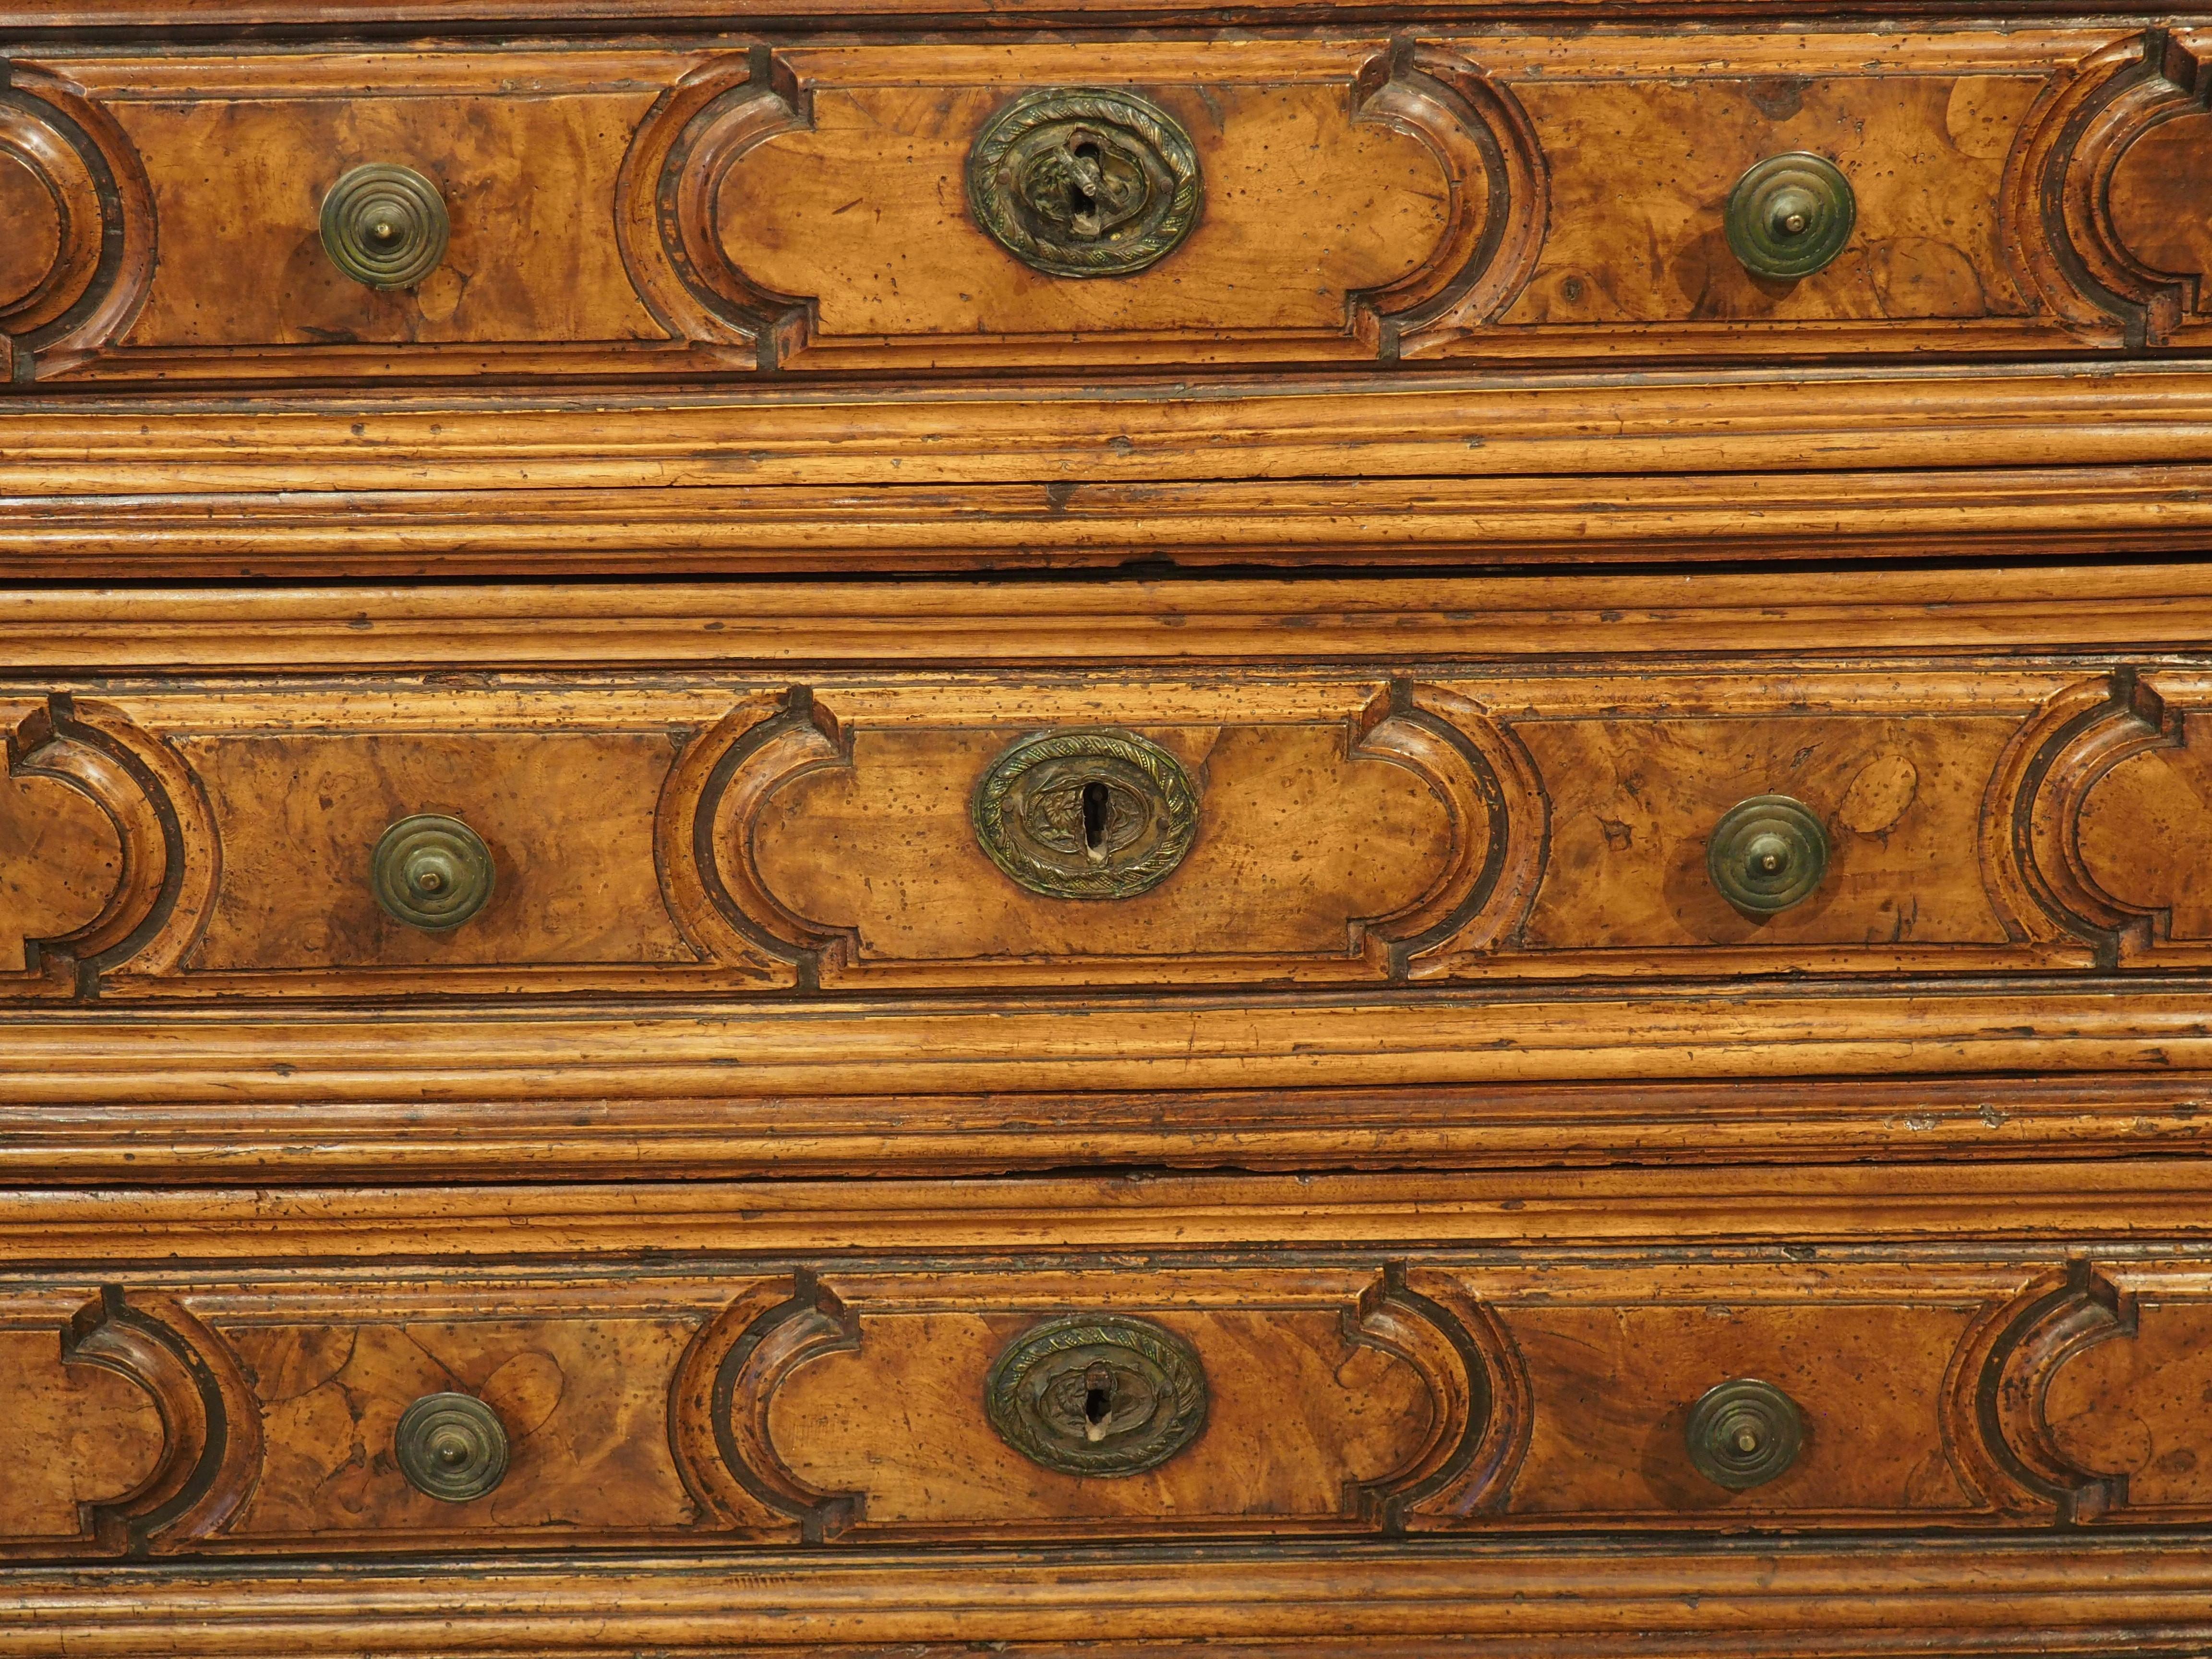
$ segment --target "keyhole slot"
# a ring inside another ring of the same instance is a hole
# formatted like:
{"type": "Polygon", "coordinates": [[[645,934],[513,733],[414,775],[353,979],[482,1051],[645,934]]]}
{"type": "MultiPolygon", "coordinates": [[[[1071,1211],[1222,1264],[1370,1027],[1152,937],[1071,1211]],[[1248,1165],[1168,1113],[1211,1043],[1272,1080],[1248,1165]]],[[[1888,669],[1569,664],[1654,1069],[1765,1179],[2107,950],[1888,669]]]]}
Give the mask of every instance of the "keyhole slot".
{"type": "MultiPolygon", "coordinates": [[[[1096,210],[1097,204],[1092,194],[1078,184],[1071,183],[1069,186],[1070,207],[1075,216],[1087,215],[1096,210]]],[[[1103,153],[1096,142],[1085,140],[1073,146],[1072,153],[1076,159],[1095,170],[1099,167],[1103,161],[1103,153]]]]}
{"type": "Polygon", "coordinates": [[[1097,1425],[1104,1421],[1111,1412],[1112,1398],[1110,1389],[1093,1386],[1086,1391],[1084,1406],[1085,1415],[1088,1422],[1097,1425]]]}
{"type": "Polygon", "coordinates": [[[1081,798],[1084,835],[1086,849],[1093,858],[1103,856],[1106,849],[1106,839],[1110,805],[1109,792],[1106,783],[1095,781],[1085,785],[1081,798]]]}
{"type": "Polygon", "coordinates": [[[1102,1441],[1109,1432],[1115,1403],[1115,1382],[1112,1371],[1104,1366],[1093,1364],[1087,1371],[1084,1379],[1085,1389],[1082,1407],[1086,1440],[1093,1444],[1102,1441]]]}

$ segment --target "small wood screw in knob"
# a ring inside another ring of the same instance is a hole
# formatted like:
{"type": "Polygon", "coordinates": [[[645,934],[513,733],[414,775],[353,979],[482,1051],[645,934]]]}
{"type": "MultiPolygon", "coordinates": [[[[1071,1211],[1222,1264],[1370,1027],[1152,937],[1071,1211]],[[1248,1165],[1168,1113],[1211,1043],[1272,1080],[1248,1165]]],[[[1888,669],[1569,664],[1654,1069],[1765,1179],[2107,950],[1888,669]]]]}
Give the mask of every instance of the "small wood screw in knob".
{"type": "Polygon", "coordinates": [[[465,1502],[486,1495],[499,1485],[509,1464],[507,1435],[495,1413],[474,1397],[451,1392],[429,1395],[415,1401],[402,1416],[395,1434],[395,1455],[404,1476],[419,1490],[444,1502],[465,1502]]]}
{"type": "Polygon", "coordinates": [[[1826,872],[1831,849],[1822,823],[1801,802],[1784,795],[1760,795],[1741,801],[1722,817],[1706,846],[1709,875],[1720,892],[1739,909],[1756,915],[1774,915],[1803,902],[1817,890],[1826,872]]]}
{"type": "Polygon", "coordinates": [[[1705,1393],[1692,1408],[1686,1428],[1687,1449],[1692,1463],[1705,1477],[1730,1490],[1746,1490],[1771,1481],[1787,1471],[1797,1456],[1803,1441],[1802,1417],[1796,1403],[1778,1388],[1757,1379],[1740,1378],[1721,1383],[1705,1393]]]}
{"type": "Polygon", "coordinates": [[[1800,151],[1767,158],[1747,170],[1732,191],[1725,211],[1725,229],[1731,249],[1752,275],[1791,281],[1814,273],[1831,263],[1846,246],[1856,222],[1856,198],[1844,173],[1826,158],[1800,151]]]}
{"type": "Polygon", "coordinates": [[[459,819],[435,814],[416,814],[394,823],[381,836],[372,856],[372,886],[380,906],[397,921],[428,931],[445,931],[459,927],[480,910],[492,894],[495,875],[491,854],[481,837],[459,819]]]}

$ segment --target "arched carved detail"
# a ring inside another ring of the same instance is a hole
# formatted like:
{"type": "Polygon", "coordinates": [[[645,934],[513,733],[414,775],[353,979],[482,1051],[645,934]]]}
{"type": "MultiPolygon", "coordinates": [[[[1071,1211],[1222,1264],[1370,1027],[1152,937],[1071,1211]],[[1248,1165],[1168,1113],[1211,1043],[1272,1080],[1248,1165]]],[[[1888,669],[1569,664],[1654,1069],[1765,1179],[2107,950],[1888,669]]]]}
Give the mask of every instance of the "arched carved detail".
{"type": "Polygon", "coordinates": [[[2154,270],[2129,252],[2114,225],[2110,199],[2113,174],[2129,149],[2152,129],[2179,116],[2212,109],[2212,74],[2183,41],[2164,28],[2152,28],[2101,49],[2053,78],[2027,118],[2008,161],[2002,204],[2002,240],[2018,253],[2043,301],[2069,326],[2094,342],[2140,349],[2167,340],[2197,307],[2201,274],[2154,270]]]}
{"type": "Polygon", "coordinates": [[[754,1316],[724,1348],[714,1365],[708,1409],[720,1462],[750,1501],[772,1516],[795,1519],[805,1542],[818,1543],[836,1537],[863,1518],[863,1494],[818,1491],[797,1476],[774,1449],[768,1418],[776,1391],[796,1368],[830,1353],[858,1350],[861,1338],[857,1316],[809,1270],[802,1269],[781,1285],[788,1293],[764,1308],[760,1295],[739,1304],[754,1316]]]}
{"type": "Polygon", "coordinates": [[[1386,361],[1440,345],[1497,317],[1524,286],[1535,268],[1548,218],[1547,166],[1532,124],[1511,91],[1489,79],[1478,66],[1441,47],[1401,40],[1364,66],[1353,88],[1354,121],[1383,125],[1417,139],[1428,149],[1443,174],[1449,198],[1449,219],[1435,251],[1419,267],[1389,285],[1351,295],[1355,330],[1386,361]],[[1472,185],[1478,179],[1482,185],[1479,206],[1472,185]]]}
{"type": "Polygon", "coordinates": [[[2063,1524],[2095,1520],[2127,1502],[2127,1476],[2080,1468],[2060,1449],[2048,1418],[2045,1401],[2053,1380],[2068,1362],[2086,1350],[2117,1336],[2133,1336],[2137,1325],[2134,1300],[2084,1259],[2034,1279],[2014,1298],[1978,1321],[1953,1358],[1948,1385],[1947,1436],[1961,1471],[2008,1513],[2051,1514],[2063,1524]]]}
{"type": "Polygon", "coordinates": [[[737,1443],[731,1426],[728,1392],[735,1379],[730,1357],[764,1316],[788,1304],[795,1292],[794,1280],[787,1277],[763,1281],[745,1291],[703,1325],[683,1354],[672,1381],[668,1420],[672,1454],[681,1480],[704,1521],[732,1532],[789,1536],[795,1529],[787,1510],[759,1497],[736,1461],[737,1443]]]}
{"type": "Polygon", "coordinates": [[[1425,1385],[1435,1409],[1430,1435],[1417,1455],[1385,1479],[1358,1484],[1350,1496],[1352,1512],[1393,1534],[1435,1527],[1503,1507],[1528,1445],[1533,1421],[1529,1384],[1517,1352],[1500,1325],[1446,1274],[1409,1272],[1404,1263],[1390,1263],[1345,1317],[1346,1343],[1376,1347],[1412,1366],[1425,1385]]]}
{"type": "Polygon", "coordinates": [[[689,747],[668,777],[657,807],[656,841],[662,885],[672,915],[692,946],[712,958],[790,964],[802,986],[813,987],[823,962],[849,962],[855,945],[850,930],[824,927],[790,911],[769,892],[755,863],[752,838],[757,811],[768,795],[807,771],[852,764],[849,737],[807,688],[796,686],[778,697],[750,699],[689,747]]]}
{"type": "Polygon", "coordinates": [[[88,1528],[100,1546],[133,1557],[176,1551],[220,1532],[252,1491],[261,1465],[261,1422],[253,1393],[224,1344],[173,1299],[161,1297],[128,1298],[121,1287],[109,1286],[70,1320],[62,1333],[63,1363],[95,1366],[123,1376],[144,1390],[156,1405],[165,1432],[165,1455],[140,1486],[114,1500],[88,1506],[88,1528]]]}
{"type": "Polygon", "coordinates": [[[1984,869],[1991,872],[1993,896],[2013,900],[1999,908],[2008,919],[2021,915],[2021,896],[2047,918],[2050,935],[2073,934],[2091,941],[2100,966],[2116,966],[2125,957],[2148,950],[2156,941],[2161,913],[2116,897],[2100,884],[2081,855],[2079,836],[2082,805],[2095,786],[2122,762],[2151,749],[2179,745],[2183,739],[2179,717],[2135,671],[2123,669],[2105,679],[2084,682],[2055,696],[2016,737],[1998,765],[1984,816],[1984,869]]]}
{"type": "Polygon", "coordinates": [[[1351,749],[1352,758],[1390,760],[1422,775],[1449,806],[1451,843],[1444,869],[1427,892],[1401,910],[1353,924],[1369,959],[1395,979],[1447,971],[1449,955],[1492,947],[1523,916],[1540,884],[1547,836],[1547,805],[1534,763],[1522,746],[1464,696],[1397,681],[1366,711],[1367,726],[1351,749]]]}
{"type": "MultiPolygon", "coordinates": [[[[34,377],[34,357],[62,361],[91,353],[126,329],[143,301],[154,267],[155,228],[151,190],[136,151],[118,125],[70,84],[49,74],[21,65],[0,64],[0,160],[16,164],[46,196],[53,219],[52,252],[42,273],[18,293],[0,294],[0,350],[9,377],[20,382],[34,377]]],[[[10,234],[26,234],[19,222],[10,234]]]]}
{"type": "Polygon", "coordinates": [[[175,750],[112,706],[56,694],[5,736],[9,776],[39,775],[63,781],[92,800],[112,822],[118,837],[119,872],[116,887],[95,917],[66,934],[25,942],[27,967],[46,974],[73,974],[79,995],[96,995],[102,977],[121,971],[143,975],[174,970],[206,921],[219,873],[220,846],[211,811],[195,777],[175,750]]]}
{"type": "Polygon", "coordinates": [[[743,60],[710,64],[687,76],[659,101],[634,138],[618,180],[617,219],[623,257],[641,297],[663,325],[680,337],[750,346],[760,368],[774,368],[806,341],[810,301],[761,288],[734,266],[725,253],[720,227],[720,198],[731,170],[750,149],[778,134],[811,125],[805,95],[787,67],[763,45],[752,48],[743,60]]]}

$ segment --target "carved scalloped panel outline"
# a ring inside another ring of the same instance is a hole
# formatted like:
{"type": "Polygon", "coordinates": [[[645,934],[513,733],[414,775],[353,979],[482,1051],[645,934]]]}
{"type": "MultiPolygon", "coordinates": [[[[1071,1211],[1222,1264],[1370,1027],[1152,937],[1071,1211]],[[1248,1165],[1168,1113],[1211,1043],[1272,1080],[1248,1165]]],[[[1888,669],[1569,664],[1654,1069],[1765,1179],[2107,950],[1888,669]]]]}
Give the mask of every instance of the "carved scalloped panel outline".
{"type": "Polygon", "coordinates": [[[2164,934],[2166,913],[2130,904],[2106,893],[2082,860],[2078,840],[2081,807],[2096,785],[2122,762],[2153,749],[2179,746],[2182,741],[2181,717],[2132,669],[2124,668],[2105,678],[2081,683],[2052,700],[2021,730],[1998,765],[1984,816],[1984,869],[2001,872],[2014,902],[2023,895],[2049,920],[2047,928],[2088,940],[2098,967],[2112,968],[2156,947],[2164,934]]]}
{"type": "Polygon", "coordinates": [[[2196,307],[2202,274],[2159,271],[2140,262],[2123,244],[2111,218],[2109,195],[2112,174],[2129,149],[2154,127],[2182,115],[2212,109],[2212,72],[2170,31],[2154,27],[2113,43],[2055,76],[2028,114],[2008,163],[2001,209],[2001,241],[2017,252],[2039,295],[2066,324],[2093,343],[2141,349],[2166,342],[2196,307]]]}
{"type": "Polygon", "coordinates": [[[721,189],[731,168],[751,149],[781,132],[806,130],[812,124],[809,100],[795,78],[767,46],[756,46],[741,59],[719,61],[690,72],[658,101],[635,136],[618,178],[617,224],[623,258],[641,298],[662,325],[681,338],[750,347],[755,368],[773,369],[805,343],[811,329],[811,301],[772,292],[753,283],[724,255],[718,220],[721,189]]]}
{"type": "Polygon", "coordinates": [[[210,810],[195,777],[173,748],[111,706],[56,694],[5,736],[9,775],[47,776],[74,787],[100,807],[116,829],[122,866],[116,888],[96,916],[66,935],[25,942],[28,966],[40,973],[73,973],[78,995],[96,995],[104,977],[125,972],[136,975],[168,973],[176,968],[206,921],[220,871],[220,845],[210,810]]]}
{"type": "Polygon", "coordinates": [[[1515,96],[1469,61],[1439,46],[1400,40],[1363,68],[1353,88],[1354,121],[1385,125],[1422,142],[1442,170],[1450,198],[1449,221],[1434,251],[1419,267],[1387,287],[1355,293],[1350,301],[1355,333],[1388,362],[1413,351],[1436,349],[1499,315],[1534,271],[1548,219],[1548,171],[1533,125],[1515,96]],[[1472,205],[1465,182],[1479,175],[1486,185],[1480,212],[1472,205]]]}
{"type": "Polygon", "coordinates": [[[669,1406],[670,1448],[680,1478],[705,1522],[733,1534],[771,1540],[795,1538],[800,1530],[787,1507],[763,1496],[756,1480],[738,1459],[738,1447],[728,1420],[735,1375],[732,1358],[763,1318],[789,1306],[798,1291],[794,1280],[788,1276],[763,1281],[745,1291],[703,1324],[680,1359],[672,1381],[669,1406]]]}
{"type": "Polygon", "coordinates": [[[2051,1434],[2045,1410],[2047,1393],[2057,1373],[2075,1354],[2113,1337],[2133,1334],[2137,1325],[2134,1301],[2087,1260],[2078,1259],[2030,1281],[2011,1299],[1991,1309],[1968,1334],[1953,1358],[1946,1384],[1945,1434],[1954,1467],[2004,1515],[2051,1516],[2063,1525],[2093,1521],[2126,1504],[2127,1477],[2079,1468],[2063,1455],[2051,1434]]]}
{"type": "Polygon", "coordinates": [[[135,1557],[181,1551],[221,1531],[254,1487],[261,1463],[261,1421],[257,1403],[228,1347],[172,1297],[143,1295],[128,1299],[123,1288],[111,1285],[73,1317],[62,1332],[63,1364],[94,1365],[124,1377],[144,1390],[158,1407],[166,1438],[165,1455],[139,1488],[112,1501],[88,1505],[87,1526],[100,1547],[135,1557]]]}
{"type": "Polygon", "coordinates": [[[136,151],[118,125],[72,85],[40,70],[0,60],[0,149],[27,165],[48,187],[62,223],[58,256],[45,279],[0,315],[0,355],[15,382],[30,381],[46,366],[61,368],[98,350],[126,330],[145,300],[155,266],[155,224],[151,189],[136,151]]]}

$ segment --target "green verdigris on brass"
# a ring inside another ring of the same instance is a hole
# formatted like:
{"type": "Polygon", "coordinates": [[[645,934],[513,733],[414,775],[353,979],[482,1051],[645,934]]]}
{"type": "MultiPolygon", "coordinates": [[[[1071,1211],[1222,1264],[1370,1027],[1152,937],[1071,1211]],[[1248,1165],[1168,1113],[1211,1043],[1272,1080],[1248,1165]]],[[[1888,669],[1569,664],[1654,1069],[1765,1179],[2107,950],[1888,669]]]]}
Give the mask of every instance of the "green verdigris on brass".
{"type": "Polygon", "coordinates": [[[1072,899],[1124,898],[1146,892],[1168,878],[1190,849],[1198,829],[1198,798],[1188,771],[1170,752],[1136,734],[1117,731],[1073,730],[1037,734],[1018,743],[998,758],[981,780],[971,801],[971,821],[983,848],[998,867],[1022,886],[1047,896],[1072,899]]]}
{"type": "Polygon", "coordinates": [[[1124,276],[1148,268],[1176,247],[1196,224],[1203,199],[1196,149],[1182,125],[1158,106],[1122,91],[1083,88],[1036,91],[1020,97],[993,116],[971,148],[965,174],[971,214],[984,230],[1022,261],[1048,274],[1077,277],[1124,276]]]}
{"type": "Polygon", "coordinates": [[[1159,1466],[1192,1443],[1205,1427],[1209,1398],[1198,1352],[1184,1338],[1150,1321],[1114,1316],[1072,1316],[1045,1322],[1021,1335],[998,1357],[986,1379],[986,1413],[1004,1440],[1035,1462],[1060,1473],[1112,1478],[1136,1474],[1159,1466]]]}

